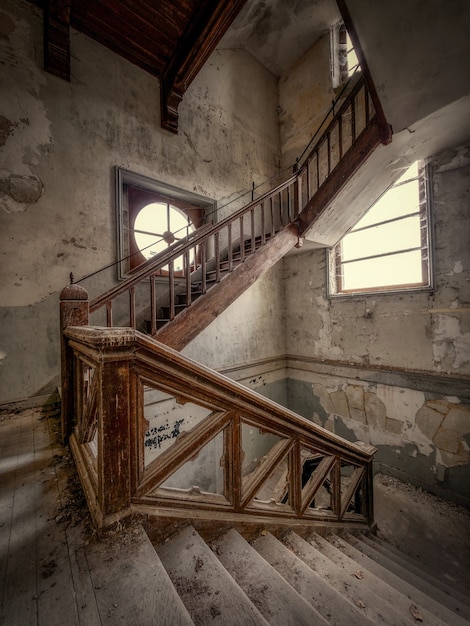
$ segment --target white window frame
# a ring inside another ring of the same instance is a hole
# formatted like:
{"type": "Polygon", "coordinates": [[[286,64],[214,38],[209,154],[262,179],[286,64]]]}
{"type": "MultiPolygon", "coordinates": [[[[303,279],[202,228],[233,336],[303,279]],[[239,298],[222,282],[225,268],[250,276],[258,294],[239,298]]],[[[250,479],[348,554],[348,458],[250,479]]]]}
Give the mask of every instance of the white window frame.
{"type": "MultiPolygon", "coordinates": [[[[371,295],[415,291],[431,291],[434,287],[432,231],[430,203],[430,167],[421,161],[418,165],[419,197],[419,204],[418,209],[397,217],[379,221],[357,228],[357,224],[332,248],[327,251],[327,290],[329,298],[371,295]],[[412,283],[405,281],[392,285],[378,285],[366,287],[343,289],[343,266],[349,263],[390,257],[421,249],[421,266],[422,280],[418,283],[412,283]],[[353,259],[342,260],[342,240],[350,233],[367,229],[378,228],[382,225],[395,223],[415,215],[419,215],[421,231],[421,246],[410,249],[406,248],[370,255],[364,254],[353,259]]],[[[369,210],[389,191],[395,189],[409,181],[401,183],[396,181],[371,206],[369,210]]],[[[367,211],[363,216],[367,215],[367,211]]]]}

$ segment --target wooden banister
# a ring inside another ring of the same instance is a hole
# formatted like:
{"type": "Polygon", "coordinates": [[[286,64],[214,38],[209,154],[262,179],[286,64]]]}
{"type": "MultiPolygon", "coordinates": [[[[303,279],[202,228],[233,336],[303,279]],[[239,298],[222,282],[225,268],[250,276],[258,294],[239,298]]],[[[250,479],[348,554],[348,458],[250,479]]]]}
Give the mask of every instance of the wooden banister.
{"type": "Polygon", "coordinates": [[[90,508],[97,525],[104,526],[132,512],[163,516],[216,519],[257,523],[269,519],[273,524],[280,523],[371,525],[373,521],[372,498],[372,462],[376,448],[349,442],[268,399],[130,328],[68,327],[64,333],[68,354],[75,366],[66,370],[74,373],[74,420],[70,443],[90,508]],[[158,399],[148,406],[145,399],[147,392],[156,393],[158,399]],[[193,465],[200,455],[204,458],[194,474],[193,465]],[[155,449],[150,458],[146,456],[149,442],[155,449]],[[250,458],[254,468],[246,467],[250,458]]]}

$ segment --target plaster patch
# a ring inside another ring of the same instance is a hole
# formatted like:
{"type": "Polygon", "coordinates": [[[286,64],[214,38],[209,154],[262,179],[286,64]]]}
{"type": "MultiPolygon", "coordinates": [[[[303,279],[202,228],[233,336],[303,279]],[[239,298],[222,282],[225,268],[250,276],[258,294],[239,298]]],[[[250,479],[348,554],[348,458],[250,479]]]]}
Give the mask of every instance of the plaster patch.
{"type": "MultiPolygon", "coordinates": [[[[317,306],[317,314],[320,316],[322,324],[318,334],[318,340],[314,341],[315,347],[315,352],[319,355],[324,356],[329,358],[342,356],[343,352],[339,347],[333,345],[332,336],[332,323],[329,308],[329,302],[324,296],[319,296],[315,298],[317,306]]],[[[342,329],[339,325],[335,324],[335,333],[341,333],[342,329]]]]}
{"type": "Polygon", "coordinates": [[[377,385],[377,396],[385,404],[388,418],[395,420],[414,423],[416,414],[423,405],[425,401],[425,397],[423,392],[409,389],[384,385],[377,385]]]}
{"type": "Polygon", "coordinates": [[[0,202],[3,209],[8,212],[12,212],[20,210],[25,210],[32,204],[37,202],[42,195],[44,190],[43,184],[36,176],[28,175],[23,176],[21,175],[11,174],[6,178],[0,179],[0,202]]]}
{"type": "Polygon", "coordinates": [[[459,369],[461,366],[470,362],[470,333],[461,333],[460,326],[460,320],[457,316],[443,315],[436,315],[434,321],[432,328],[433,342],[433,358],[435,366],[440,370],[459,369]]]}
{"type": "Polygon", "coordinates": [[[454,274],[458,274],[462,273],[463,269],[463,266],[461,261],[457,261],[456,263],[455,261],[453,268],[453,272],[454,274]]]}

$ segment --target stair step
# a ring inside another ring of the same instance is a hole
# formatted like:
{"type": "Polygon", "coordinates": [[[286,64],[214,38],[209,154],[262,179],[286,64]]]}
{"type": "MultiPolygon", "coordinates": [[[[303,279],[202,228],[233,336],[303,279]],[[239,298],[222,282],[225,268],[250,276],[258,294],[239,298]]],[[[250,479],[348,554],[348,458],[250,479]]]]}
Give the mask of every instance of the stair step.
{"type": "Polygon", "coordinates": [[[421,595],[423,599],[418,601],[422,604],[426,600],[426,607],[446,623],[451,623],[456,626],[470,623],[470,610],[467,603],[463,602],[460,594],[448,588],[446,584],[441,585],[440,581],[418,568],[412,560],[403,555],[401,563],[389,558],[383,545],[371,543],[368,537],[363,536],[359,537],[347,533],[339,539],[335,539],[335,545],[338,545],[343,552],[352,558],[360,558],[369,571],[375,571],[379,576],[399,589],[400,582],[404,585],[408,584],[414,586],[413,595],[417,600],[421,595]]]}
{"type": "Polygon", "coordinates": [[[255,540],[252,545],[276,570],[310,604],[330,623],[340,626],[366,626],[374,624],[373,620],[368,619],[361,610],[330,585],[328,581],[314,571],[282,543],[271,534],[266,533],[255,540]]]}
{"type": "Polygon", "coordinates": [[[221,536],[211,542],[211,547],[223,565],[248,596],[260,612],[272,626],[323,625],[328,623],[312,606],[301,597],[297,592],[235,529],[231,529],[221,536]]]}
{"type": "MultiPolygon", "coordinates": [[[[393,624],[393,626],[405,626],[415,622],[408,610],[404,611],[386,601],[381,593],[378,595],[370,590],[364,582],[353,574],[345,571],[325,556],[316,548],[295,533],[290,531],[283,538],[283,542],[312,569],[328,581],[334,588],[345,596],[348,600],[361,609],[366,617],[375,624],[393,624]]],[[[388,586],[384,584],[384,594],[388,586]]]]}
{"type": "Polygon", "coordinates": [[[411,606],[415,608],[426,624],[444,625],[446,622],[431,612],[428,607],[428,600],[425,596],[417,595],[413,586],[406,583],[401,584],[398,589],[392,582],[368,569],[366,564],[359,554],[354,558],[342,551],[339,546],[344,542],[335,535],[331,535],[328,541],[314,533],[308,540],[324,555],[350,575],[358,577],[369,590],[377,594],[394,607],[403,607],[405,613],[410,616],[411,606]]]}
{"type": "Polygon", "coordinates": [[[193,626],[193,622],[187,610],[178,594],[154,548],[143,528],[139,526],[130,530],[124,540],[113,542],[91,542],[85,547],[86,559],[92,579],[93,591],[93,601],[96,601],[101,617],[108,616],[108,621],[99,621],[100,624],[159,624],[163,626],[193,626]]]}
{"type": "Polygon", "coordinates": [[[419,579],[424,579],[430,582],[431,585],[440,589],[453,597],[466,606],[470,611],[470,599],[468,595],[465,595],[450,582],[435,575],[433,570],[430,570],[421,562],[408,555],[397,547],[373,535],[363,535],[364,541],[369,542],[371,546],[381,551],[387,557],[391,560],[401,565],[405,564],[405,568],[410,566],[416,572],[419,579]]]}
{"type": "Polygon", "coordinates": [[[221,626],[230,626],[267,625],[268,623],[237,584],[201,537],[192,526],[188,526],[167,542],[156,547],[157,552],[195,624],[221,626]]]}

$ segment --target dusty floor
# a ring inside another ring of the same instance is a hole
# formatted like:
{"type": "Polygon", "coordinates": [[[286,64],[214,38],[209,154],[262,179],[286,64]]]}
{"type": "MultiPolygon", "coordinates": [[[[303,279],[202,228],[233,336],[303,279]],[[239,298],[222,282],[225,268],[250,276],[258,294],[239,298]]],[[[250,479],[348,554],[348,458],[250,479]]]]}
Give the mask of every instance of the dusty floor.
{"type": "Polygon", "coordinates": [[[435,572],[437,576],[441,575],[446,583],[468,596],[470,592],[470,510],[434,496],[421,489],[387,476],[377,475],[374,482],[375,515],[378,528],[378,536],[388,541],[407,554],[415,558],[427,569],[435,572]]]}
{"type": "MultiPolygon", "coordinates": [[[[20,413],[0,416],[0,625],[17,626],[45,623],[49,626],[69,624],[127,624],[133,623],[129,614],[130,598],[124,604],[121,597],[105,594],[102,579],[109,577],[114,560],[117,579],[123,576],[118,554],[111,556],[112,546],[97,542],[84,505],[84,500],[68,451],[58,444],[59,419],[57,415],[44,416],[38,408],[20,413]]],[[[470,587],[470,511],[434,497],[414,487],[384,476],[377,476],[375,482],[376,518],[380,535],[439,574],[450,584],[468,596],[470,587]]],[[[131,560],[142,574],[144,556],[131,560]]],[[[120,553],[126,546],[115,546],[120,553]]],[[[138,576],[130,576],[137,585],[138,576]]]]}

